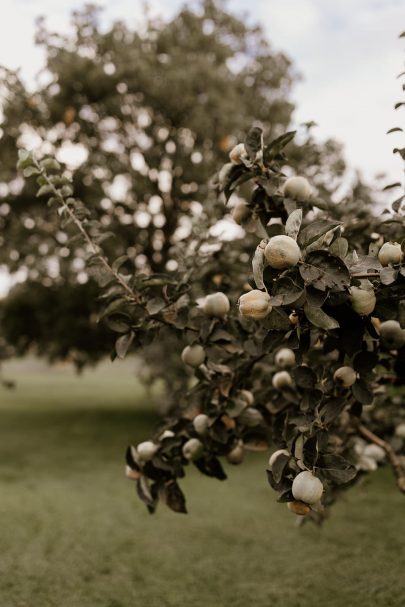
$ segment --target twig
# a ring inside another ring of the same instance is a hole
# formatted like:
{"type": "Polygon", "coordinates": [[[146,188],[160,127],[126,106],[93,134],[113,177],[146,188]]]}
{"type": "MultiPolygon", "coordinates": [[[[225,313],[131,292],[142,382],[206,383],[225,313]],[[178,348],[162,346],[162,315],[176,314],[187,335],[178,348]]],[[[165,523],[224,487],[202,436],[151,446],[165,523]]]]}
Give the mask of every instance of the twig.
{"type": "Polygon", "coordinates": [[[389,443],[379,437],[361,423],[357,423],[356,426],[358,433],[370,442],[380,446],[386,453],[396,478],[398,488],[403,493],[405,493],[405,471],[396,453],[389,443]]]}
{"type": "Polygon", "coordinates": [[[47,175],[36,159],[34,159],[36,166],[52,191],[53,194],[60,203],[64,211],[66,212],[77,228],[85,241],[89,246],[92,252],[126,292],[129,296],[130,300],[135,303],[139,303],[140,300],[138,296],[112,267],[104,255],[100,253],[99,249],[90,236],[84,227],[82,223],[76,216],[74,212],[66,203],[64,199],[47,175]]]}
{"type": "Polygon", "coordinates": [[[377,272],[364,272],[362,273],[357,273],[351,274],[351,277],[354,278],[360,278],[379,277],[381,273],[377,272]]]}

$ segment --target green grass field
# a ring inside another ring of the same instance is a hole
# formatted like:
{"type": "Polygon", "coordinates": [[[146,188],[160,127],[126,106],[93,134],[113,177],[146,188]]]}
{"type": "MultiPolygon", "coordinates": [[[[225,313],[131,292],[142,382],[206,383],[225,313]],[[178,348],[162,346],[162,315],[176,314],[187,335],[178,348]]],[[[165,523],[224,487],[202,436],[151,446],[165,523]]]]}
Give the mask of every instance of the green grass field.
{"type": "Polygon", "coordinates": [[[396,492],[389,470],[375,473],[372,480],[352,491],[335,508],[330,519],[322,529],[309,525],[299,528],[284,505],[277,504],[265,477],[266,454],[251,455],[244,466],[229,469],[228,482],[211,481],[192,470],[182,484],[187,492],[190,515],[177,515],[162,507],[151,517],[135,496],[134,485],[123,477],[123,453],[128,442],[144,439],[155,422],[153,403],[138,387],[128,364],[120,367],[106,365],[77,379],[70,369],[48,371],[40,366],[13,364],[5,370],[19,382],[15,391],[0,390],[0,607],[215,607],[314,607],[403,606],[405,602],[405,498],[396,492]]]}

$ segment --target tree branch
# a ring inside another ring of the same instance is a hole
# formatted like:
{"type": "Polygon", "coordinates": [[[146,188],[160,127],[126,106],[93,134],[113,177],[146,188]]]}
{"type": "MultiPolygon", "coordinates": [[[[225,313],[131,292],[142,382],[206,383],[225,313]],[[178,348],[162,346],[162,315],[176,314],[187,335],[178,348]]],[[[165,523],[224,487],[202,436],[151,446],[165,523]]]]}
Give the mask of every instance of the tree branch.
{"type": "Polygon", "coordinates": [[[92,252],[103,265],[108,272],[113,276],[115,280],[125,291],[133,303],[139,303],[139,297],[122,278],[111,266],[107,259],[100,251],[99,247],[94,242],[80,220],[66,202],[62,195],[59,192],[37,160],[33,158],[37,168],[51,189],[54,196],[59,202],[62,208],[67,214],[81,234],[84,240],[89,246],[92,252]]]}
{"type": "Polygon", "coordinates": [[[397,455],[391,445],[376,435],[363,424],[358,421],[356,428],[359,434],[368,441],[381,447],[386,453],[396,478],[398,488],[403,493],[405,493],[405,471],[397,455]]]}

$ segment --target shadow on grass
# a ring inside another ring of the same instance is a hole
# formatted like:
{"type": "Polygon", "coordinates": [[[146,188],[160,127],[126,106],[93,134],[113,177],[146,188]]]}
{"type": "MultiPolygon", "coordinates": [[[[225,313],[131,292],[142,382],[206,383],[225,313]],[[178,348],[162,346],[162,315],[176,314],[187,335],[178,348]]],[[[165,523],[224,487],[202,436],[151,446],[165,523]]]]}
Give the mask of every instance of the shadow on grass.
{"type": "Polygon", "coordinates": [[[149,437],[159,422],[159,418],[153,410],[106,409],[82,408],[67,410],[56,408],[50,410],[28,411],[1,411],[2,440],[0,442],[0,478],[4,479],[32,475],[38,476],[60,474],[68,475],[75,471],[96,467],[116,461],[123,465],[126,446],[149,437]]]}

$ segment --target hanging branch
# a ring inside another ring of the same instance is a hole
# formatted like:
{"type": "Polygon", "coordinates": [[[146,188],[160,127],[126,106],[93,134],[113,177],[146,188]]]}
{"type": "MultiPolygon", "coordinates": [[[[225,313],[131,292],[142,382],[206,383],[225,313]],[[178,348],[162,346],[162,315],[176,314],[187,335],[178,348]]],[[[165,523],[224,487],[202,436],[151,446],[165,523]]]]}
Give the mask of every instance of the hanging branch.
{"type": "Polygon", "coordinates": [[[371,431],[364,424],[360,423],[356,423],[356,428],[359,434],[368,441],[381,447],[385,452],[394,472],[399,490],[403,493],[405,493],[405,471],[396,453],[389,443],[385,441],[371,431]]]}

